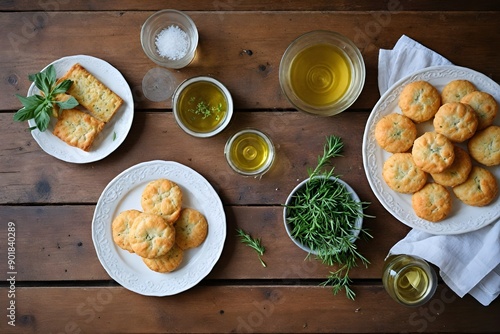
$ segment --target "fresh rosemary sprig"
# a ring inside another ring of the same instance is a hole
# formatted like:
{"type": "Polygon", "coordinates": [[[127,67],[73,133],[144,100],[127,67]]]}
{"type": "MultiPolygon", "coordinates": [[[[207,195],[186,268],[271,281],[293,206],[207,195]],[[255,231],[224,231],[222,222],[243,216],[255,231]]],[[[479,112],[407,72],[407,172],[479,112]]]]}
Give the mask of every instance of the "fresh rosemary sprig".
{"type": "Polygon", "coordinates": [[[73,82],[70,80],[64,80],[56,85],[56,72],[52,64],[44,70],[36,74],[29,75],[29,80],[35,83],[36,87],[41,91],[41,95],[36,94],[28,97],[24,97],[16,94],[23,106],[14,115],[14,121],[26,121],[31,119],[35,120],[36,126],[30,129],[38,128],[42,132],[46,130],[50,121],[51,116],[56,117],[59,115],[55,111],[55,104],[61,109],[70,109],[75,107],[79,104],[74,97],[70,96],[69,99],[62,101],[57,100],[56,96],[60,94],[64,94],[71,86],[73,82]]]}
{"type": "Polygon", "coordinates": [[[237,229],[237,234],[240,238],[241,242],[255,250],[258,254],[258,257],[263,267],[267,267],[266,263],[262,260],[261,256],[263,256],[266,247],[262,246],[260,238],[258,239],[253,238],[247,233],[243,230],[241,229],[237,229]]]}
{"type": "Polygon", "coordinates": [[[350,287],[351,281],[348,276],[349,271],[360,261],[366,266],[370,264],[368,260],[358,252],[355,242],[360,236],[372,238],[366,229],[360,228],[358,238],[353,235],[357,228],[355,224],[357,219],[370,216],[364,214],[362,209],[370,203],[355,201],[349,192],[343,184],[334,180],[330,179],[334,174],[334,165],[329,171],[324,171],[325,166],[329,164],[331,159],[341,155],[343,144],[340,137],[328,136],[322,155],[318,157],[318,164],[314,170],[309,169],[308,173],[310,177],[303,188],[297,192],[288,206],[287,222],[291,229],[291,233],[294,238],[317,253],[316,257],[324,264],[330,266],[338,266],[337,270],[331,272],[326,281],[322,285],[331,285],[334,295],[344,289],[349,299],[354,299],[355,293],[350,287]]]}

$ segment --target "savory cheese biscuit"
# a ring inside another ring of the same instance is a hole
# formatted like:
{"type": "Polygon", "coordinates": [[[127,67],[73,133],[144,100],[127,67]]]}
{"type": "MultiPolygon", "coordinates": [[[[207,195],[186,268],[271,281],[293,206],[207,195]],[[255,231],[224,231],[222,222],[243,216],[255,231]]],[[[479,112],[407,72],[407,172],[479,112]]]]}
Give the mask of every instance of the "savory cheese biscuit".
{"type": "Polygon", "coordinates": [[[149,269],[161,273],[166,273],[171,272],[178,268],[178,266],[182,263],[183,257],[183,250],[176,245],[174,245],[165,255],[155,258],[151,259],[143,258],[143,262],[147,265],[149,269]]]}
{"type": "Polygon", "coordinates": [[[439,173],[430,173],[435,182],[444,186],[453,187],[462,183],[466,181],[471,170],[472,166],[472,162],[470,156],[467,151],[455,145],[454,149],[454,153],[455,157],[453,163],[447,168],[443,171],[439,173]]]}
{"type": "Polygon", "coordinates": [[[463,97],[460,102],[470,105],[474,110],[477,114],[478,118],[478,126],[477,130],[481,130],[493,124],[495,118],[498,112],[498,104],[494,98],[489,94],[485,92],[476,91],[468,94],[463,97]]]}
{"type": "Polygon", "coordinates": [[[435,131],[445,136],[453,142],[462,142],[472,137],[476,131],[478,124],[477,114],[469,105],[458,102],[451,102],[442,105],[439,109],[434,118],[433,123],[435,131]]]}
{"type": "Polygon", "coordinates": [[[145,212],[154,213],[160,215],[169,223],[173,224],[178,219],[182,206],[182,192],[179,186],[175,183],[166,179],[158,179],[148,183],[143,191],[141,198],[141,205],[144,211],[145,212]]]}
{"type": "Polygon", "coordinates": [[[460,102],[461,99],[468,94],[477,90],[475,86],[471,82],[467,80],[454,80],[445,85],[441,93],[441,98],[442,104],[453,102],[460,102]]]}
{"type": "Polygon", "coordinates": [[[134,220],[129,232],[129,241],[133,251],[143,258],[154,258],[165,255],[173,246],[175,243],[175,228],[164,220],[161,216],[150,213],[140,213],[134,220]]]}
{"type": "Polygon", "coordinates": [[[452,209],[452,198],[448,190],[442,185],[435,183],[427,183],[423,188],[412,195],[412,206],[416,215],[421,218],[433,222],[439,222],[448,216],[452,209]]]}
{"type": "Polygon", "coordinates": [[[413,193],[421,189],[425,184],[427,180],[427,174],[422,171],[414,162],[411,153],[395,153],[384,162],[382,174],[383,178],[389,187],[395,191],[402,193],[413,193]]]}
{"type": "Polygon", "coordinates": [[[76,62],[68,71],[65,75],[57,81],[60,82],[67,79],[73,81],[73,83],[66,93],[71,95],[96,118],[106,123],[109,122],[121,106],[123,102],[122,98],[112,91],[82,66],[76,62]]]}
{"type": "Polygon", "coordinates": [[[443,171],[453,163],[454,157],[454,145],[445,136],[435,132],[426,132],[415,140],[412,150],[412,155],[416,165],[424,171],[430,173],[438,173],[443,171]]]}
{"type": "Polygon", "coordinates": [[[431,119],[438,110],[441,104],[441,100],[440,95],[436,88],[426,81],[416,81],[408,84],[403,88],[399,98],[398,104],[403,114],[415,122],[418,123],[424,122],[431,119]]]}
{"type": "Polygon", "coordinates": [[[141,213],[140,211],[131,209],[131,210],[122,211],[118,215],[112,222],[112,236],[115,243],[119,247],[132,253],[134,252],[130,244],[129,237],[130,229],[135,218],[141,213]]]}
{"type": "Polygon", "coordinates": [[[417,130],[415,124],[407,117],[401,114],[396,113],[392,113],[385,116],[378,121],[375,128],[375,138],[378,144],[385,150],[392,153],[396,153],[405,152],[409,150],[413,144],[413,142],[416,138],[417,134],[417,130]]]}
{"type": "Polygon", "coordinates": [[[468,149],[472,157],[478,162],[487,166],[495,166],[500,164],[500,127],[498,126],[492,125],[477,133],[469,140],[468,145],[468,149]]]}
{"type": "Polygon", "coordinates": [[[463,183],[453,188],[454,194],[463,202],[468,205],[481,207],[489,204],[494,200],[498,192],[498,187],[496,178],[491,172],[484,168],[477,166],[473,166],[472,170],[467,180],[463,183]]]}
{"type": "Polygon", "coordinates": [[[197,210],[189,208],[183,208],[179,217],[175,224],[176,234],[176,242],[179,247],[184,250],[197,247],[205,240],[208,232],[208,224],[206,218],[197,210]]]}
{"type": "Polygon", "coordinates": [[[102,130],[106,124],[78,109],[67,109],[62,111],[57,121],[53,131],[53,134],[68,144],[85,151],[89,151],[93,143],[98,135],[102,130]]]}

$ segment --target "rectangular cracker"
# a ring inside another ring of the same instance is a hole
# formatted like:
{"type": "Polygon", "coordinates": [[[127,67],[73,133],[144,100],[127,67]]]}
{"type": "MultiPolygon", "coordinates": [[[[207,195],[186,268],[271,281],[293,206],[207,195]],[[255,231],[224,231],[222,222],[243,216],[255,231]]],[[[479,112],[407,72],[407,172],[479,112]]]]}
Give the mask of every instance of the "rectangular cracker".
{"type": "Polygon", "coordinates": [[[71,95],[96,118],[104,122],[108,123],[123,103],[122,98],[112,91],[78,63],[75,63],[65,75],[58,80],[58,83],[66,79],[72,80],[73,83],[67,93],[71,95]]]}
{"type": "Polygon", "coordinates": [[[105,123],[80,110],[74,109],[67,109],[62,111],[60,115],[53,131],[53,134],[68,144],[81,149],[85,151],[89,151],[95,139],[105,126],[105,123]]]}

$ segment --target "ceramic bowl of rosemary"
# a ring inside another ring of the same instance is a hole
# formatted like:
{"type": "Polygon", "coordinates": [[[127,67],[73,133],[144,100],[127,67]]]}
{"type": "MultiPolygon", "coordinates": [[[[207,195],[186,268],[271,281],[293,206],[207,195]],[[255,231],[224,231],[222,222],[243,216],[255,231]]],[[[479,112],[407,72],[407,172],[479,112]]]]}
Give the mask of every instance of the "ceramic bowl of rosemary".
{"type": "Polygon", "coordinates": [[[230,121],[233,113],[233,101],[230,92],[221,82],[214,78],[209,76],[198,76],[186,80],[179,85],[172,96],[172,105],[174,117],[178,125],[187,133],[193,136],[202,138],[211,137],[219,133],[226,128],[230,121]]]}
{"type": "Polygon", "coordinates": [[[363,204],[354,190],[345,182],[339,178],[332,176],[317,175],[302,181],[294,188],[287,198],[283,212],[284,225],[288,235],[297,246],[308,253],[321,256],[333,254],[346,251],[357,240],[362,229],[363,217],[363,204]]]}

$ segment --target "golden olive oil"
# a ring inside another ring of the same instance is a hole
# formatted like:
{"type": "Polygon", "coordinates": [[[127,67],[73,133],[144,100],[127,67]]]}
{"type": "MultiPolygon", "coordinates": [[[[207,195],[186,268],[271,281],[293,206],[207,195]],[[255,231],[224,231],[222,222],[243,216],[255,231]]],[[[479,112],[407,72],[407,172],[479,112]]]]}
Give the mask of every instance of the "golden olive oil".
{"type": "Polygon", "coordinates": [[[293,90],[297,97],[304,102],[310,105],[318,107],[328,106],[337,101],[345,94],[349,87],[351,82],[351,69],[348,61],[346,57],[340,49],[334,46],[325,44],[318,44],[307,48],[299,52],[294,58],[291,63],[290,70],[290,83],[293,90]]]}
{"type": "Polygon", "coordinates": [[[421,305],[431,297],[435,291],[436,283],[436,278],[434,273],[427,263],[421,259],[412,257],[405,255],[398,255],[389,257],[384,268],[383,278],[382,276],[384,286],[389,294],[396,300],[404,305],[413,306],[421,305]]]}
{"type": "Polygon", "coordinates": [[[268,168],[274,156],[272,144],[257,131],[248,130],[240,132],[228,141],[228,146],[226,150],[227,159],[234,169],[245,174],[262,173],[268,168]]]}
{"type": "Polygon", "coordinates": [[[228,105],[227,99],[221,89],[211,82],[203,81],[199,81],[191,84],[184,88],[178,99],[177,106],[179,118],[184,125],[192,131],[204,133],[213,131],[222,123],[227,113],[228,105]]]}

